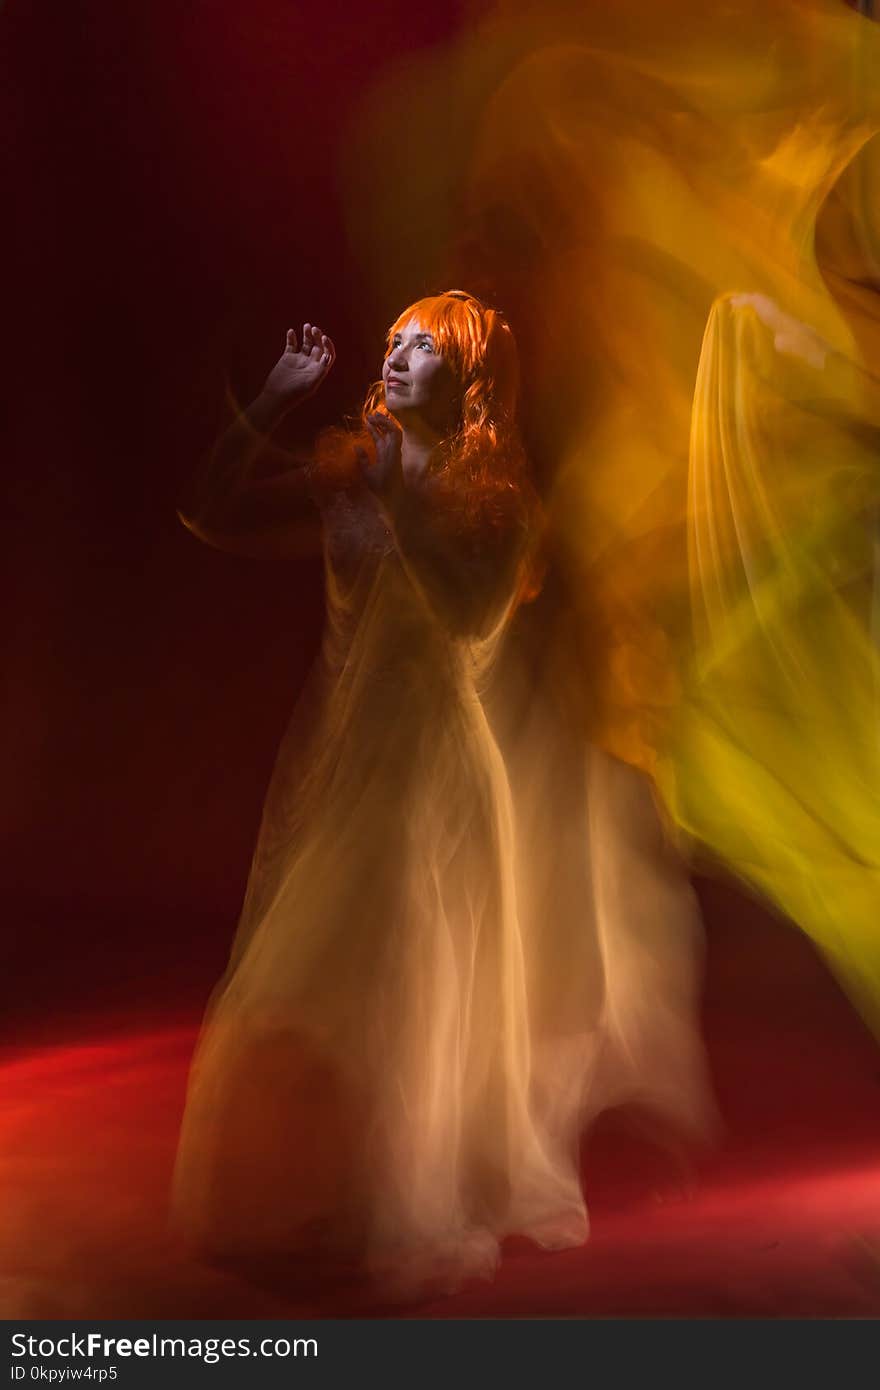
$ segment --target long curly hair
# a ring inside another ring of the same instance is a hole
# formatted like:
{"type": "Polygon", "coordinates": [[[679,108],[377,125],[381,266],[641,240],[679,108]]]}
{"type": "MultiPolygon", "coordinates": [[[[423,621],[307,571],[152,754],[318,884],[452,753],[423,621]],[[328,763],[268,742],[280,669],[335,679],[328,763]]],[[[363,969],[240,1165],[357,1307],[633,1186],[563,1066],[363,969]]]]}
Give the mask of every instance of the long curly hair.
{"type": "MultiPolygon", "coordinates": [[[[405,308],[386,333],[386,357],[391,350],[395,335],[414,317],[433,338],[436,350],[448,360],[461,387],[456,429],[439,445],[429,467],[447,509],[464,523],[502,524],[516,521],[527,526],[534,518],[538,498],[528,478],[525,454],[516,417],[519,382],[519,361],[514,335],[502,314],[465,291],[454,289],[421,299],[405,308]]],[[[359,415],[346,428],[324,431],[318,441],[316,458],[323,481],[342,485],[358,476],[357,451],[371,452],[374,445],[365,420],[372,412],[388,413],[383,380],[371,384],[359,415]]]]}

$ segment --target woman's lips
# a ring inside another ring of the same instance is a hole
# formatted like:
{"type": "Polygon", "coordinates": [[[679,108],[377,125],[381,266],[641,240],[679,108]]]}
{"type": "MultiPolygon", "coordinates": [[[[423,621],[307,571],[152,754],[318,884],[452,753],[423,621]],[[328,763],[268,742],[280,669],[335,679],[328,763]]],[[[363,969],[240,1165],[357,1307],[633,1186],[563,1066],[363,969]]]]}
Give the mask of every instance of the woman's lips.
{"type": "Polygon", "coordinates": [[[404,388],[406,384],[395,379],[389,379],[386,385],[386,389],[400,389],[404,388]]]}

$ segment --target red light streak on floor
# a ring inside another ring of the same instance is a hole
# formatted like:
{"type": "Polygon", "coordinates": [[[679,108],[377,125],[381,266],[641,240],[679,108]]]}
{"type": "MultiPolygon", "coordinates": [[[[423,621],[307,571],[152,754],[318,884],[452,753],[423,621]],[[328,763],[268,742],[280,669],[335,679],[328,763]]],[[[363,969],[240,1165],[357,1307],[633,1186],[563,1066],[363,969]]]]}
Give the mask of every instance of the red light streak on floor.
{"type": "Polygon", "coordinates": [[[583,1249],[549,1255],[523,1242],[508,1242],[496,1281],[407,1308],[382,1308],[344,1279],[319,1278],[313,1264],[250,1268],[209,1266],[190,1257],[167,1227],[164,1209],[195,1026],[170,1026],[0,1056],[0,1184],[0,1312],[5,1318],[367,1316],[389,1313],[411,1316],[858,1316],[880,1316],[880,1052],[804,944],[789,934],[778,938],[776,960],[762,956],[761,985],[744,1010],[733,979],[747,942],[738,929],[727,945],[718,937],[709,985],[708,1042],[728,1133],[720,1150],[702,1161],[684,1193],[670,1161],[611,1122],[600,1129],[585,1151],[585,1177],[593,1224],[592,1239],[583,1249]]]}

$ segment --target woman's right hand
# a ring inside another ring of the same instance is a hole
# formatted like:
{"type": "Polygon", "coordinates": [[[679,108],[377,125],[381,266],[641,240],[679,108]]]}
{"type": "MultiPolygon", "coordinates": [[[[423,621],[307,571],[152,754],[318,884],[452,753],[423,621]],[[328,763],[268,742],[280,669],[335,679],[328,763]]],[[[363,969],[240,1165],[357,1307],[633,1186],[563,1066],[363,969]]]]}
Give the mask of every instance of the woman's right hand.
{"type": "Polygon", "coordinates": [[[372,459],[361,447],[356,451],[362,474],[371,490],[391,505],[395,504],[400,495],[403,484],[402,463],[402,430],[394,416],[387,412],[375,411],[366,417],[366,424],[374,446],[372,459]]]}
{"type": "Polygon", "coordinates": [[[306,323],[303,328],[301,345],[297,346],[297,336],[294,329],[287,330],[285,351],[268,376],[262,390],[262,395],[273,397],[285,408],[298,404],[314,394],[335,362],[335,348],[330,338],[316,326],[306,323]]]}

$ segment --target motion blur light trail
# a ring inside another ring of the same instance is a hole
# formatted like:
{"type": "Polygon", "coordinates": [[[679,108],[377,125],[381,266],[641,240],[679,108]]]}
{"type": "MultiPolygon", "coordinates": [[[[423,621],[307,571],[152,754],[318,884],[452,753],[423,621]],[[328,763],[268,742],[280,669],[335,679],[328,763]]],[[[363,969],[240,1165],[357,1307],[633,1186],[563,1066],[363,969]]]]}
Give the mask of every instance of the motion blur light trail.
{"type": "Polygon", "coordinates": [[[782,373],[767,328],[726,300],[713,308],[698,376],[691,467],[690,549],[693,572],[696,649],[686,680],[663,782],[678,823],[741,870],[813,936],[876,1030],[880,1024],[880,667],[872,625],[874,542],[870,500],[879,464],[876,438],[867,446],[853,431],[854,397],[843,398],[840,415],[825,410],[825,401],[807,397],[809,364],[801,369],[803,403],[778,405],[782,373]]]}
{"type": "Polygon", "coordinates": [[[416,148],[430,151],[406,200],[420,254],[432,253],[440,275],[498,298],[518,327],[531,410],[528,432],[550,501],[552,545],[565,590],[534,663],[562,684],[590,688],[583,721],[595,741],[652,772],[681,834],[754,885],[812,936],[874,1029],[880,1030],[880,707],[878,540],[880,205],[880,28],[838,0],[739,0],[720,6],[626,0],[613,7],[509,2],[481,18],[453,52],[402,69],[373,96],[356,149],[357,164],[387,178],[387,196],[373,200],[374,277],[390,295],[401,266],[386,253],[394,241],[402,172],[389,155],[399,108],[414,112],[405,153],[408,175],[416,148]]]}
{"type": "MultiPolygon", "coordinates": [[[[738,902],[735,931],[710,931],[710,1053],[730,1131],[724,1149],[695,1177],[688,1195],[664,1159],[611,1126],[599,1129],[585,1146],[585,1179],[591,1193],[592,1237],[584,1248],[550,1255],[511,1242],[495,1282],[406,1310],[418,1316],[627,1315],[869,1315],[880,1314],[880,1137],[874,1044],[800,937],[771,923],[749,923],[749,905],[738,902]],[[759,928],[770,945],[767,972],[787,984],[781,1004],[774,1007],[773,990],[742,985],[743,935],[753,960],[759,928]]],[[[381,1315],[402,1311],[371,1304],[361,1288],[294,1260],[249,1268],[196,1263],[168,1232],[166,1203],[193,1028],[155,1026],[151,1031],[83,1041],[7,1059],[0,1070],[3,1105],[0,1174],[4,1197],[0,1219],[0,1306],[5,1317],[220,1317],[381,1315]]]]}

